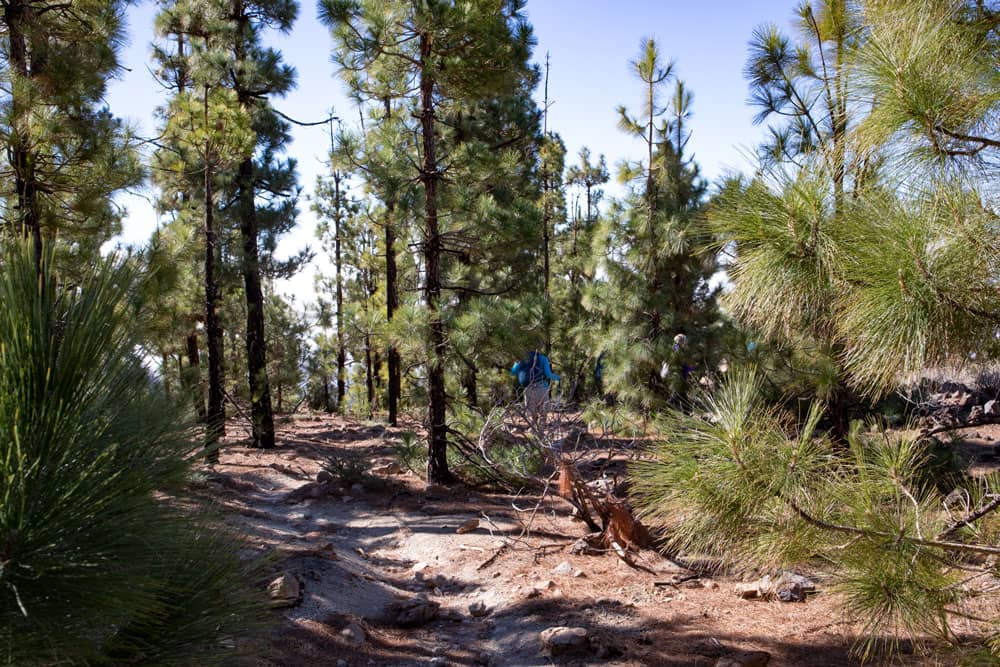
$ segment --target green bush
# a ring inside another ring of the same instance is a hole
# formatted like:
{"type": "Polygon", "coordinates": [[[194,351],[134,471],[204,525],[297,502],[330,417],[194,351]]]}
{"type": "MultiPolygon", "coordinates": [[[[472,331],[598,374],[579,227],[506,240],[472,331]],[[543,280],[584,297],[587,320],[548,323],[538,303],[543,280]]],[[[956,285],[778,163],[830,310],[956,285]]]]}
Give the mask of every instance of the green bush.
{"type": "Polygon", "coordinates": [[[12,664],[115,664],[139,662],[177,665],[224,663],[233,657],[232,639],[246,631],[254,608],[246,567],[236,557],[236,545],[211,530],[209,521],[193,509],[181,510],[173,499],[183,492],[189,468],[184,456],[195,447],[185,436],[187,424],[143,367],[135,327],[143,309],[132,299],[137,281],[131,269],[113,261],[104,262],[74,286],[63,285],[48,265],[37,275],[30,248],[20,244],[4,256],[0,285],[0,660],[12,664]]]}

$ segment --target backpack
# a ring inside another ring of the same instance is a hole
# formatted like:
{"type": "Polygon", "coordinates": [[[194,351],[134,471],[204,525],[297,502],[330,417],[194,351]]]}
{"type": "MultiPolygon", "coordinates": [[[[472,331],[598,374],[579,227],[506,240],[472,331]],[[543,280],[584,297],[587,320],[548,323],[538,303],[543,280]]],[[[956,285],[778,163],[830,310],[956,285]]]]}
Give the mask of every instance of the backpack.
{"type": "Polygon", "coordinates": [[[544,356],[537,352],[531,352],[522,364],[523,369],[519,374],[519,381],[521,381],[521,375],[524,374],[524,381],[521,382],[522,386],[543,383],[547,381],[547,377],[543,368],[542,357],[544,356]]]}

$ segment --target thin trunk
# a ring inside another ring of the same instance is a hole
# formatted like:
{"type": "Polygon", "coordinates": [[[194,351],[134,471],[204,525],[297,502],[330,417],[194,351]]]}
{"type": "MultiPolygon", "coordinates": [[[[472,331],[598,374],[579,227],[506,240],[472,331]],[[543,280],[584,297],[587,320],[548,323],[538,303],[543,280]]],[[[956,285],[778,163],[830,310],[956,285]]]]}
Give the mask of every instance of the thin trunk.
{"type": "MultiPolygon", "coordinates": [[[[217,305],[219,301],[219,290],[217,282],[215,264],[217,251],[214,225],[213,182],[213,173],[211,167],[211,158],[206,149],[206,163],[204,173],[205,227],[205,256],[204,263],[206,306],[205,319],[207,342],[209,373],[208,407],[206,418],[206,447],[213,447],[225,432],[225,411],[223,399],[224,393],[223,385],[224,379],[222,332],[217,313],[217,305]]],[[[206,86],[204,100],[204,123],[208,127],[208,86],[206,86]]],[[[210,461],[218,461],[218,451],[214,451],[207,456],[210,461]]]]}
{"type": "Polygon", "coordinates": [[[425,262],[425,299],[429,314],[430,343],[433,355],[429,362],[428,377],[429,408],[428,413],[430,430],[427,477],[430,483],[447,483],[453,480],[447,464],[447,425],[446,421],[447,401],[445,381],[446,340],[444,323],[439,309],[441,292],[441,242],[437,206],[437,188],[440,178],[436,156],[434,90],[435,82],[428,70],[428,64],[432,56],[431,34],[420,33],[421,64],[420,69],[421,121],[423,156],[420,177],[425,193],[425,217],[423,235],[423,247],[425,262]]]}
{"type": "Polygon", "coordinates": [[[656,254],[656,239],[654,227],[655,196],[654,189],[653,155],[654,145],[655,95],[654,82],[651,76],[648,86],[648,103],[649,113],[646,143],[647,143],[647,169],[646,188],[647,210],[647,221],[649,244],[649,260],[651,265],[656,254]]]}
{"type": "Polygon", "coordinates": [[[334,211],[335,236],[336,304],[337,354],[337,412],[342,411],[346,388],[346,346],[343,321],[343,274],[342,251],[342,208],[340,185],[342,176],[339,170],[334,170],[333,176],[335,188],[334,211]]]}
{"type": "MultiPolygon", "coordinates": [[[[25,238],[32,238],[36,269],[40,274],[42,265],[42,249],[41,218],[38,197],[38,186],[35,174],[36,155],[30,141],[29,116],[31,111],[18,93],[22,88],[15,86],[12,92],[11,109],[12,113],[11,134],[9,141],[9,150],[17,202],[17,215],[19,231],[25,238]]],[[[30,3],[23,0],[15,0],[5,4],[4,16],[7,32],[9,67],[16,78],[26,81],[39,74],[39,63],[33,61],[29,70],[28,36],[24,32],[34,18],[30,3]]]]}
{"type": "MultiPolygon", "coordinates": [[[[394,217],[395,201],[391,199],[386,202],[385,236],[386,292],[386,306],[387,322],[391,326],[394,314],[399,307],[398,274],[396,261],[394,217]]],[[[401,389],[401,361],[399,352],[396,346],[390,342],[388,349],[388,423],[392,426],[398,426],[398,406],[401,389]]],[[[388,115],[389,102],[387,97],[386,103],[388,115]]]]}
{"type": "Polygon", "coordinates": [[[366,385],[368,409],[368,419],[372,419],[374,410],[375,396],[373,360],[371,341],[371,336],[367,333],[364,337],[366,380],[366,385]]]}
{"type": "Polygon", "coordinates": [[[247,361],[250,392],[253,447],[271,450],[275,445],[273,414],[266,364],[266,345],[264,321],[264,299],[261,286],[258,241],[258,228],[254,195],[254,169],[252,158],[247,158],[241,162],[238,173],[240,209],[240,227],[243,243],[242,269],[246,294],[247,316],[246,331],[247,361]]]}
{"type": "MultiPolygon", "coordinates": [[[[548,161],[546,157],[542,164],[543,200],[543,244],[544,266],[544,291],[545,303],[548,307],[550,295],[550,229],[551,217],[549,197],[551,190],[550,175],[548,169],[548,161]]],[[[547,123],[548,97],[549,57],[547,52],[546,61],[546,73],[544,87],[543,118],[543,143],[548,141],[547,123]]],[[[548,331],[548,321],[546,317],[546,350],[548,346],[549,340],[548,331]]]]}
{"type": "Polygon", "coordinates": [[[186,337],[186,349],[188,361],[189,386],[197,415],[200,421],[204,421],[206,416],[204,388],[201,380],[200,361],[200,357],[197,334],[192,332],[186,337]]]}

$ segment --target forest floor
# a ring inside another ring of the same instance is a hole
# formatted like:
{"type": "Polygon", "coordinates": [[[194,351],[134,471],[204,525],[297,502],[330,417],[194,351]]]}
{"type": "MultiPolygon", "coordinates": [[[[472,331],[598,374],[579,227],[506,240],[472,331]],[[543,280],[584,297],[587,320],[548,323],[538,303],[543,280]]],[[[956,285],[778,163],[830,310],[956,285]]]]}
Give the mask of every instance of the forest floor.
{"type": "MultiPolygon", "coordinates": [[[[570,547],[589,531],[571,515],[571,506],[556,495],[509,495],[462,487],[428,487],[416,473],[395,471],[394,445],[406,431],[324,415],[296,415],[282,422],[276,450],[252,450],[240,441],[241,427],[234,423],[219,463],[203,469],[203,488],[221,503],[226,521],[246,539],[249,554],[272,557],[274,565],[261,585],[283,575],[301,588],[287,604],[272,610],[269,634],[249,647],[260,667],[363,665],[702,665],[856,665],[849,652],[860,628],[838,611],[836,594],[824,589],[823,577],[811,572],[819,590],[804,602],[741,599],[733,589],[743,579],[729,576],[699,576],[649,550],[636,555],[633,569],[611,551],[575,556],[570,547]],[[554,656],[542,646],[541,632],[560,626],[586,629],[583,644],[554,656]],[[320,473],[330,461],[362,461],[366,473],[346,487],[320,473]],[[750,651],[770,654],[768,663],[750,651]],[[523,529],[531,516],[530,536],[523,529]]],[[[952,664],[949,660],[906,653],[895,664],[952,664]]],[[[992,449],[995,436],[980,426],[976,435],[989,439],[968,446],[992,449]]],[[[613,441],[605,455],[615,457],[613,441]]]]}

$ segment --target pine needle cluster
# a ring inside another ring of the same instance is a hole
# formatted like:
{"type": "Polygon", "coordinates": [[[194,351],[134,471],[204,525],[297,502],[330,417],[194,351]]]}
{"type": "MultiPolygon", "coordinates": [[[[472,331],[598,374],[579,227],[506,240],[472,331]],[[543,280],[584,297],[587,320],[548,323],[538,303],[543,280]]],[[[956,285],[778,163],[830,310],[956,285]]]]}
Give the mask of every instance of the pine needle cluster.
{"type": "Polygon", "coordinates": [[[928,473],[929,453],[925,443],[905,434],[892,433],[873,423],[864,428],[858,421],[849,433],[847,451],[816,431],[824,407],[814,402],[802,420],[762,401],[762,376],[754,370],[737,369],[712,393],[699,394],[690,411],[668,410],[659,424],[664,440],[631,469],[632,494],[646,521],[660,528],[670,550],[714,558],[736,570],[789,568],[807,563],[823,571],[842,596],[844,614],[864,621],[864,636],[857,649],[866,658],[906,637],[916,641],[951,637],[950,616],[972,589],[966,583],[967,570],[988,574],[989,566],[973,567],[969,558],[999,552],[987,539],[988,526],[977,526],[997,487],[993,478],[945,496],[928,473]],[[957,496],[963,497],[962,508],[954,506],[957,496]]]}
{"type": "Polygon", "coordinates": [[[66,285],[51,269],[51,254],[38,275],[29,244],[21,244],[4,256],[0,284],[0,576],[0,653],[7,664],[119,664],[142,661],[160,664],[218,664],[232,660],[232,647],[225,642],[241,635],[253,616],[247,566],[239,564],[234,541],[212,530],[206,517],[178,507],[189,469],[185,457],[192,449],[174,405],[155,384],[139,358],[133,318],[142,321],[142,311],[133,298],[138,280],[131,268],[105,259],[80,284],[66,285]]]}

